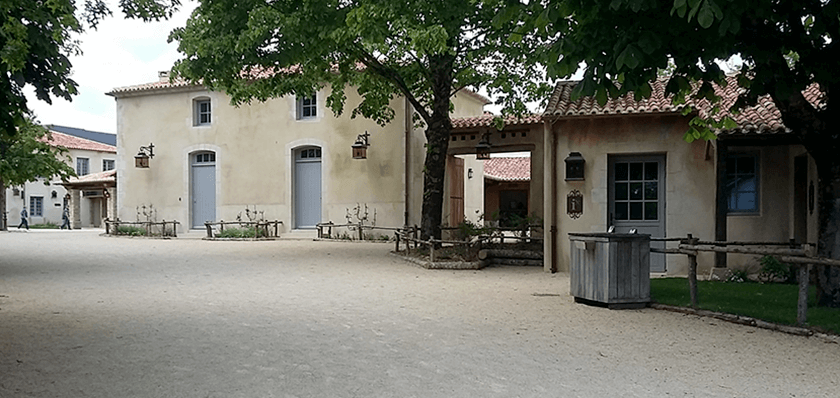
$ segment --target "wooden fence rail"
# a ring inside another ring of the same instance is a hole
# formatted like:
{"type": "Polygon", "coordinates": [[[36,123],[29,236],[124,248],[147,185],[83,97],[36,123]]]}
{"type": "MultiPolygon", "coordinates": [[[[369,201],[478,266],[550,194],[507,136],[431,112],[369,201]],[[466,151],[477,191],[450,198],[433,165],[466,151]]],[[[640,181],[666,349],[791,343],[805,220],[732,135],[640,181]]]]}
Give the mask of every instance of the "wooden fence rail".
{"type": "Polygon", "coordinates": [[[350,223],[344,224],[335,224],[331,221],[329,222],[316,224],[317,236],[320,239],[327,237],[333,238],[333,228],[347,228],[352,230],[356,230],[359,234],[359,240],[364,240],[364,231],[367,230],[399,231],[402,228],[390,227],[381,227],[370,225],[365,225],[360,223],[354,224],[350,223]]]}
{"type": "Polygon", "coordinates": [[[279,220],[251,221],[227,221],[221,220],[218,222],[204,222],[208,239],[209,238],[214,238],[213,229],[214,226],[219,226],[219,234],[223,233],[226,227],[238,227],[242,228],[253,227],[255,230],[255,236],[253,237],[255,240],[262,237],[267,238],[280,236],[280,225],[283,225],[283,222],[279,220]]]}
{"type": "Polygon", "coordinates": [[[172,237],[177,237],[177,226],[181,223],[175,220],[171,221],[167,221],[163,220],[159,222],[157,221],[122,221],[118,219],[114,220],[110,220],[106,218],[104,221],[105,225],[106,234],[111,235],[120,235],[119,226],[137,226],[143,229],[147,236],[151,236],[153,227],[157,226],[161,226],[161,236],[166,236],[166,226],[172,224],[172,237]]]}
{"type": "Polygon", "coordinates": [[[790,242],[785,243],[777,242],[729,242],[719,241],[705,242],[695,238],[689,233],[687,238],[652,238],[651,241],[680,241],[679,248],[649,248],[652,253],[677,254],[687,255],[689,262],[689,273],[688,277],[691,305],[696,309],[699,305],[699,299],[697,291],[697,258],[698,252],[713,252],[779,256],[780,261],[790,264],[798,268],[798,276],[799,280],[797,310],[797,325],[804,326],[807,320],[807,303],[808,285],[811,266],[840,266],[840,260],[816,257],[814,253],[814,246],[809,244],[797,245],[790,242]],[[784,246],[788,248],[774,247],[760,247],[763,246],[784,246]]]}

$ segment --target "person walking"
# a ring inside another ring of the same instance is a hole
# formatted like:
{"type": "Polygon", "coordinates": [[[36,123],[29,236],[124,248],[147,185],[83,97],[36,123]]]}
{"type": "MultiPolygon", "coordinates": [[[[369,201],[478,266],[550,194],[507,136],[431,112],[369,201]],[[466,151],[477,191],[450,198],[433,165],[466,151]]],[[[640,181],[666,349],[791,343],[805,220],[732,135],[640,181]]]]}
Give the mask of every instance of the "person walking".
{"type": "Polygon", "coordinates": [[[59,229],[65,229],[65,228],[69,230],[71,229],[69,217],[69,209],[66,205],[63,210],[62,220],[62,224],[59,229]]]}
{"type": "Polygon", "coordinates": [[[25,206],[24,206],[20,213],[21,219],[21,221],[17,228],[20,229],[22,226],[29,230],[29,227],[27,219],[28,217],[28,213],[25,206]]]}

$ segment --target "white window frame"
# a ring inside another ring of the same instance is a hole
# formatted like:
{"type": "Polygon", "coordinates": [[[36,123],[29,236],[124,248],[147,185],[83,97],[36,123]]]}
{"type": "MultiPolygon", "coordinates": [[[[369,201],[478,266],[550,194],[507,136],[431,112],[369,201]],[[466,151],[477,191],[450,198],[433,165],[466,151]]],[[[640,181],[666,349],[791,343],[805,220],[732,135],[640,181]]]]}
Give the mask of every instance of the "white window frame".
{"type": "Polygon", "coordinates": [[[29,196],[29,217],[43,217],[43,196],[29,196]]]}
{"type": "Polygon", "coordinates": [[[76,157],[76,173],[79,177],[90,174],[90,165],[89,158],[81,157],[76,157]]]}
{"type": "Polygon", "coordinates": [[[317,117],[317,93],[315,93],[310,96],[298,97],[296,101],[296,114],[298,120],[307,119],[312,119],[317,117]]]}
{"type": "Polygon", "coordinates": [[[102,170],[103,172],[113,170],[115,167],[115,160],[113,159],[103,159],[102,162],[102,170]],[[109,166],[111,167],[106,167],[109,166]]]}
{"type": "Polygon", "coordinates": [[[212,121],[212,106],[211,99],[206,97],[201,97],[193,100],[193,126],[207,126],[211,125],[212,121]]]}

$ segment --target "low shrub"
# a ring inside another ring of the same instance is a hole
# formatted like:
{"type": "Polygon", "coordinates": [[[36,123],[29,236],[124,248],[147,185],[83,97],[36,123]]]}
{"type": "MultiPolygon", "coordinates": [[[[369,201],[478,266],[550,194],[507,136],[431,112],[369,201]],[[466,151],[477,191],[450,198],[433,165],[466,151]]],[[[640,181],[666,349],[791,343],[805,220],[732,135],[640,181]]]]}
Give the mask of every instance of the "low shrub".
{"type": "Polygon", "coordinates": [[[258,230],[254,227],[242,227],[240,228],[234,227],[230,228],[226,228],[218,234],[218,237],[223,238],[237,238],[241,239],[244,238],[265,237],[265,230],[258,230]]]}
{"type": "Polygon", "coordinates": [[[56,224],[51,222],[44,222],[46,223],[38,224],[33,224],[29,226],[32,229],[59,229],[59,225],[56,224]]]}
{"type": "Polygon", "coordinates": [[[117,234],[121,235],[138,236],[144,236],[148,234],[145,229],[140,227],[127,225],[122,225],[117,228],[117,234]]]}
{"type": "Polygon", "coordinates": [[[791,283],[795,283],[795,278],[790,266],[787,264],[782,262],[772,255],[764,255],[759,261],[761,269],[758,275],[759,281],[766,283],[776,282],[791,283]]]}

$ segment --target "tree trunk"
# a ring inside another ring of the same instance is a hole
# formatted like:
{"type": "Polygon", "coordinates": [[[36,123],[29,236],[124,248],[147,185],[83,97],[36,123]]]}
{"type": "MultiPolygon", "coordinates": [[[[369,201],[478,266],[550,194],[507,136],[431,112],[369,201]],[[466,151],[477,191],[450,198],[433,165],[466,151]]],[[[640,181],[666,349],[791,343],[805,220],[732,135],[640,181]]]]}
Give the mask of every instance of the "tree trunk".
{"type": "Polygon", "coordinates": [[[454,58],[450,55],[440,55],[430,58],[430,68],[433,98],[431,117],[427,122],[427,129],[425,133],[427,141],[426,156],[424,164],[424,178],[421,223],[421,239],[426,240],[431,238],[440,239],[444,194],[443,196],[445,177],[446,159],[451,129],[452,127],[449,113],[452,84],[452,67],[454,58]]]}
{"type": "Polygon", "coordinates": [[[7,217],[5,217],[7,209],[6,200],[6,187],[5,182],[1,174],[0,176],[0,231],[7,231],[8,227],[4,221],[5,219],[7,222],[7,217]]]}
{"type": "MultiPolygon", "coordinates": [[[[840,161],[831,156],[831,159],[817,159],[819,194],[819,223],[818,256],[840,260],[840,161]]],[[[817,295],[817,305],[840,308],[840,267],[828,266],[815,266],[817,295]]]]}

